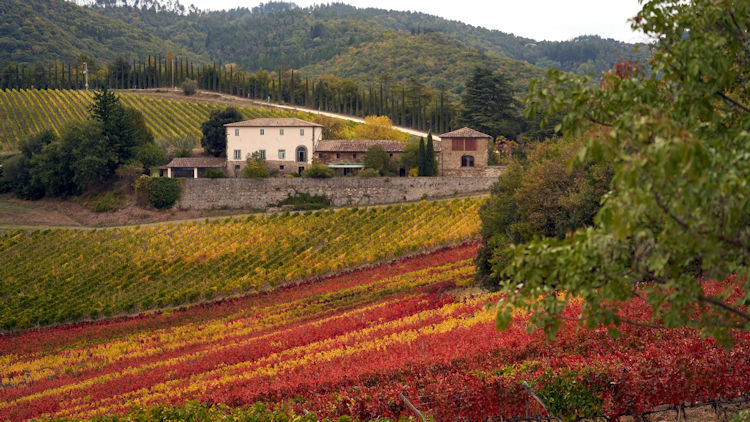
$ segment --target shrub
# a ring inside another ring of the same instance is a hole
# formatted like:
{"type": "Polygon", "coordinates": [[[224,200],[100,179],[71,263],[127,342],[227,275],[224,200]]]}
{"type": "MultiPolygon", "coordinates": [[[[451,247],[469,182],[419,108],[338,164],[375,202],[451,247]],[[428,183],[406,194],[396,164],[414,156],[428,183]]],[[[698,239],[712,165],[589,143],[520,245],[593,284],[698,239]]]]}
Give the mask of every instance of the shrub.
{"type": "Polygon", "coordinates": [[[334,171],[325,164],[321,163],[315,163],[309,168],[302,172],[302,177],[311,178],[330,178],[334,176],[334,171]]]}
{"type": "Polygon", "coordinates": [[[242,172],[245,178],[252,178],[256,179],[267,178],[271,176],[267,166],[264,160],[258,157],[260,156],[254,153],[248,158],[247,163],[242,172]]]}
{"type": "Polygon", "coordinates": [[[205,171],[206,172],[202,175],[206,178],[210,178],[212,179],[219,178],[227,178],[227,174],[222,170],[217,168],[213,168],[205,171]]]}
{"type": "Polygon", "coordinates": [[[111,191],[97,196],[94,200],[91,209],[95,212],[109,212],[114,211],[118,209],[123,205],[123,201],[122,194],[115,191],[111,191]]]}
{"type": "Polygon", "coordinates": [[[151,186],[150,201],[153,206],[158,209],[166,209],[171,208],[179,197],[180,189],[178,181],[172,178],[156,177],[152,181],[151,186]]]}
{"type": "Polygon", "coordinates": [[[279,202],[278,206],[293,205],[295,210],[312,210],[326,208],[331,205],[331,199],[323,195],[312,195],[302,192],[300,193],[296,193],[279,202]]]}
{"type": "Polygon", "coordinates": [[[193,95],[197,92],[197,81],[190,79],[186,79],[182,84],[182,88],[184,95],[188,96],[193,95]]]}
{"type": "Polygon", "coordinates": [[[176,179],[160,177],[141,176],[135,183],[135,191],[137,203],[142,206],[146,206],[149,204],[158,209],[166,209],[171,208],[179,197],[180,191],[179,183],[176,179]]]}
{"type": "Polygon", "coordinates": [[[369,178],[374,177],[378,177],[380,176],[380,172],[372,168],[366,168],[362,170],[357,174],[358,177],[369,178]]]}

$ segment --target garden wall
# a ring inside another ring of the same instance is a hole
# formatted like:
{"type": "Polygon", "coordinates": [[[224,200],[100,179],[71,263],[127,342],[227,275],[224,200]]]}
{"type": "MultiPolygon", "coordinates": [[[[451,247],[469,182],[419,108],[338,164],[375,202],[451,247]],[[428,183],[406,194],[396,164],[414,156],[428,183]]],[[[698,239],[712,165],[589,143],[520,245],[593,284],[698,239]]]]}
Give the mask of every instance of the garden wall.
{"type": "Polygon", "coordinates": [[[271,178],[258,180],[237,178],[217,179],[182,179],[181,184],[181,196],[176,205],[177,208],[186,209],[246,208],[263,209],[276,206],[278,202],[297,192],[302,192],[314,195],[324,195],[331,199],[334,206],[359,206],[390,203],[489,192],[490,188],[498,179],[497,177],[449,177],[391,178],[364,178],[349,177],[345,178],[316,179],[298,178],[271,178]]]}

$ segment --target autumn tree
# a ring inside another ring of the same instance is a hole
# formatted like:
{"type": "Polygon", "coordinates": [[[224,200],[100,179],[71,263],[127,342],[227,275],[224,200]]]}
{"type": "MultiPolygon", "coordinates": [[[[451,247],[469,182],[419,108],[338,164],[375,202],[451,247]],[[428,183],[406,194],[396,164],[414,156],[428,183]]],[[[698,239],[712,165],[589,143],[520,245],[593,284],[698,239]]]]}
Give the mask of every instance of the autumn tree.
{"type": "Polygon", "coordinates": [[[653,0],[646,2],[631,24],[655,40],[648,73],[637,64],[624,63],[604,77],[600,84],[591,84],[589,79],[551,70],[545,82],[533,86],[527,104],[531,113],[568,111],[559,128],[568,136],[582,136],[592,127],[603,127],[604,137],[591,140],[578,154],[579,160],[611,161],[615,169],[611,188],[594,220],[596,226],[578,230],[562,239],[539,239],[498,251],[497,274],[507,294],[498,311],[498,325],[507,327],[514,309],[531,311],[531,324],[553,334],[560,326],[561,312],[574,296],[584,300],[580,323],[587,325],[632,323],[658,327],[692,326],[722,342],[731,342],[732,329],[750,330],[750,201],[746,200],[750,185],[750,53],[750,3],[743,0],[708,1],[653,0]],[[653,309],[650,321],[628,321],[618,311],[622,303],[629,300],[645,301],[653,309]],[[733,274],[738,277],[720,293],[708,294],[699,280],[721,280],[733,274]]]}

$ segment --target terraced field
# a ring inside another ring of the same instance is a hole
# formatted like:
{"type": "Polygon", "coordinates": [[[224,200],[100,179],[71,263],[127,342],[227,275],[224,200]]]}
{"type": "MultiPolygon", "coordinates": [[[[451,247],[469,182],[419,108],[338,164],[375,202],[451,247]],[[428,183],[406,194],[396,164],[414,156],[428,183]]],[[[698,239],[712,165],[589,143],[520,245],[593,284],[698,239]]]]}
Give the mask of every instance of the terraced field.
{"type": "MultiPolygon", "coordinates": [[[[88,118],[88,105],[92,102],[93,93],[79,90],[0,90],[0,150],[16,150],[19,140],[49,127],[58,133],[67,122],[88,118]]],[[[147,125],[153,132],[155,137],[166,139],[180,136],[191,135],[200,138],[200,124],[206,120],[211,110],[222,106],[215,104],[150,97],[127,92],[118,94],[125,105],[135,108],[143,112],[147,125]]],[[[314,118],[313,114],[267,108],[240,106],[238,108],[246,119],[265,117],[293,117],[309,120],[314,118]]]]}

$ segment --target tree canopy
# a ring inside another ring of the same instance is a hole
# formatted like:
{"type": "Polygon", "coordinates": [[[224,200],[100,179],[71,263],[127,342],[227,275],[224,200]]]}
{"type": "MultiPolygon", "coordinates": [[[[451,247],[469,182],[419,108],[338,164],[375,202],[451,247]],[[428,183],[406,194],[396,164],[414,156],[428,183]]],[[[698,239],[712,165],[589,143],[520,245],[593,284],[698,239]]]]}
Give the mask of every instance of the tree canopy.
{"type": "Polygon", "coordinates": [[[509,295],[500,304],[497,323],[507,327],[513,308],[529,309],[532,324],[552,335],[560,325],[560,315],[566,303],[576,296],[584,300],[581,323],[586,325],[631,323],[662,327],[693,326],[723,342],[731,342],[732,329],[750,329],[750,270],[750,146],[750,34],[750,3],[744,0],[709,1],[649,0],[631,24],[656,40],[648,73],[639,64],[621,63],[595,87],[588,79],[551,70],[543,84],[534,86],[527,104],[531,113],[568,110],[560,126],[567,135],[580,136],[592,127],[602,127],[604,136],[591,140],[578,154],[580,160],[612,161],[614,168],[613,184],[594,220],[596,226],[579,230],[563,239],[540,239],[497,251],[497,274],[509,295]],[[647,321],[627,321],[617,312],[621,303],[630,299],[647,301],[654,315],[647,321]],[[725,293],[713,296],[705,293],[700,280],[736,277],[736,282],[728,283],[725,293]],[[510,262],[501,264],[503,254],[510,262]]]}
{"type": "Polygon", "coordinates": [[[227,107],[224,109],[216,109],[211,111],[208,120],[202,123],[201,128],[203,135],[201,141],[201,145],[206,153],[210,154],[216,157],[226,157],[226,129],[224,125],[230,123],[238,122],[243,120],[242,114],[235,107],[227,107]]]}
{"type": "Polygon", "coordinates": [[[488,134],[495,138],[502,136],[506,138],[515,139],[522,130],[525,121],[518,110],[518,104],[507,78],[501,72],[493,72],[490,68],[475,67],[470,77],[466,83],[466,88],[462,96],[460,120],[462,124],[488,134]]]}

